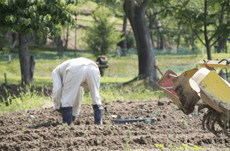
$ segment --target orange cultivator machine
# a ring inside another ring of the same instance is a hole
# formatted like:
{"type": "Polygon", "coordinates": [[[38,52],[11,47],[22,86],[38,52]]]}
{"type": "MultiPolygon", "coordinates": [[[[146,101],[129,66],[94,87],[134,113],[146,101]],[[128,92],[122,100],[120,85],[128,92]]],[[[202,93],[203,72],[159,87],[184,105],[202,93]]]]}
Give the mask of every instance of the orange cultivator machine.
{"type": "Polygon", "coordinates": [[[163,91],[183,112],[183,113],[187,115],[193,113],[195,106],[200,99],[202,100],[202,104],[198,108],[198,114],[202,109],[206,108],[209,110],[204,114],[202,122],[202,126],[205,131],[207,130],[217,135],[223,131],[229,138],[230,136],[230,85],[227,79],[223,78],[216,73],[214,68],[218,67],[227,69],[229,68],[230,60],[224,59],[220,61],[204,61],[199,63],[200,66],[205,68],[198,69],[196,68],[183,72],[181,75],[177,76],[172,70],[168,70],[157,83],[158,85],[163,91]]]}

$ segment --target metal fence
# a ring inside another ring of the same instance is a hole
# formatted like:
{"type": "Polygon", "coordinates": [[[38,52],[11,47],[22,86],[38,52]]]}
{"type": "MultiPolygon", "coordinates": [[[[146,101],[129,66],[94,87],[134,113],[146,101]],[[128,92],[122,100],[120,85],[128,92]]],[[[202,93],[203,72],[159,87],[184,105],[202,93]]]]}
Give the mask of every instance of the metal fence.
{"type": "MultiPolygon", "coordinates": [[[[160,71],[163,73],[163,74],[168,70],[170,69],[174,72],[179,75],[180,74],[188,70],[193,68],[198,67],[198,64],[190,64],[192,65],[184,66],[172,66],[168,68],[166,68],[160,71]]],[[[104,77],[129,77],[129,78],[138,76],[138,73],[131,73],[129,74],[105,74],[104,77]]],[[[159,76],[161,76],[159,72],[159,71],[157,71],[159,76]]]]}
{"type": "MultiPolygon", "coordinates": [[[[158,49],[154,49],[154,52],[155,56],[164,56],[169,55],[173,56],[190,55],[196,55],[197,57],[198,53],[198,52],[196,48],[191,49],[189,48],[181,48],[179,49],[174,50],[170,49],[166,50],[158,49]]],[[[134,55],[133,56],[137,55],[137,50],[135,49],[117,49],[119,50],[115,50],[111,51],[112,56],[115,57],[130,56],[134,55]]]]}
{"type": "MultiPolygon", "coordinates": [[[[74,58],[75,56],[74,52],[66,52],[62,53],[58,52],[53,52],[49,53],[31,53],[29,54],[35,56],[36,60],[42,59],[46,60],[53,60],[67,58],[74,58]]],[[[155,56],[162,56],[169,55],[173,56],[190,55],[197,55],[197,51],[196,49],[192,49],[192,50],[184,48],[179,48],[181,49],[174,50],[170,50],[154,49],[154,52],[155,56]]],[[[113,50],[109,52],[108,56],[111,57],[121,57],[125,56],[133,58],[137,58],[137,50],[135,49],[127,49],[125,50],[119,49],[117,50],[113,50]]],[[[8,54],[0,54],[0,61],[11,61],[17,59],[19,59],[19,54],[17,53],[12,53],[8,54]]],[[[77,57],[79,57],[83,56],[87,53],[91,54],[90,53],[89,51],[82,51],[76,53],[77,57]]]]}

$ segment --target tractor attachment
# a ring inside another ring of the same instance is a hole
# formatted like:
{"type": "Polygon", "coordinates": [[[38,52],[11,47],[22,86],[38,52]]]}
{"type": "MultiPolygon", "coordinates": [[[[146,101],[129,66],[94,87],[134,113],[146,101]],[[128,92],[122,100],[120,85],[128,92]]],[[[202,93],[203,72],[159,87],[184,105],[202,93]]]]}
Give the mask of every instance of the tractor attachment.
{"type": "Polygon", "coordinates": [[[157,83],[158,85],[169,98],[187,115],[193,112],[195,104],[199,101],[200,98],[194,90],[192,90],[189,84],[189,80],[192,76],[198,69],[191,69],[193,70],[189,70],[183,73],[179,76],[176,75],[172,70],[168,70],[157,83]]]}
{"type": "Polygon", "coordinates": [[[191,114],[194,110],[195,106],[200,99],[202,100],[203,104],[198,107],[198,113],[205,108],[209,110],[204,114],[202,122],[202,127],[205,131],[207,130],[218,136],[222,131],[230,138],[230,85],[228,79],[224,79],[216,73],[214,67],[222,67],[228,69],[230,61],[225,59],[221,61],[208,61],[200,62],[199,65],[207,68],[196,69],[196,68],[186,71],[179,76],[176,75],[172,70],[168,70],[157,83],[158,85],[163,91],[186,115],[191,114]],[[222,61],[226,61],[226,65],[224,62],[222,61]]]}

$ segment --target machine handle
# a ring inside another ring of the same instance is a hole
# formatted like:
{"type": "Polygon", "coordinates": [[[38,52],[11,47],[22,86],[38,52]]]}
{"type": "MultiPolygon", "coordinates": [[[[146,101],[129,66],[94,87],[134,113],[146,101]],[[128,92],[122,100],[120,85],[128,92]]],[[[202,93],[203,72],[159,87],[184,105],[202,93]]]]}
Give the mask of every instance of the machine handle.
{"type": "Polygon", "coordinates": [[[230,58],[229,60],[225,59],[223,59],[217,63],[219,64],[224,61],[226,61],[228,65],[229,63],[230,65],[230,58]]]}

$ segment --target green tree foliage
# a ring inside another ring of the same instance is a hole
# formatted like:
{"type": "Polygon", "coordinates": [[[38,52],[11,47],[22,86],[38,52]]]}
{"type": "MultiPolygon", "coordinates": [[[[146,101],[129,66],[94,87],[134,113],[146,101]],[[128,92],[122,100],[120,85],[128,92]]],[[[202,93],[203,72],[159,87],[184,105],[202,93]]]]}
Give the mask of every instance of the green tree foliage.
{"type": "Polygon", "coordinates": [[[3,34],[0,30],[0,42],[2,45],[2,46],[11,48],[13,46],[11,44],[3,34]]]}
{"type": "Polygon", "coordinates": [[[52,36],[58,37],[61,33],[61,26],[65,26],[69,25],[73,27],[75,24],[71,11],[67,8],[68,4],[77,4],[77,0],[0,0],[0,15],[1,13],[0,22],[0,30],[5,29],[19,33],[19,52],[21,71],[21,76],[22,80],[21,84],[29,85],[32,80],[32,67],[33,62],[30,58],[27,43],[32,39],[27,35],[31,35],[34,37],[38,36],[41,40],[46,34],[47,36],[50,32],[52,36]]]}
{"type": "Polygon", "coordinates": [[[88,28],[87,32],[86,30],[86,35],[84,38],[87,44],[88,44],[88,48],[96,57],[99,55],[104,55],[108,54],[110,48],[111,49],[115,49],[117,43],[121,41],[122,40],[120,37],[122,33],[117,32],[115,26],[114,27],[116,21],[110,22],[110,20],[113,16],[113,13],[107,9],[103,7],[98,7],[95,11],[93,15],[92,15],[94,22],[93,26],[88,28]]]}
{"type": "Polygon", "coordinates": [[[0,12],[1,16],[0,19],[1,25],[0,23],[0,28],[7,29],[10,31],[13,30],[22,34],[32,34],[33,37],[36,33],[40,37],[47,34],[51,33],[52,36],[56,35],[56,36],[61,34],[61,25],[67,25],[67,23],[74,26],[75,22],[71,15],[70,11],[66,6],[71,3],[72,4],[77,4],[76,0],[34,0],[0,0],[0,12]]]}
{"type": "Polygon", "coordinates": [[[180,0],[180,2],[176,7],[176,13],[175,17],[179,20],[180,20],[180,24],[187,24],[189,23],[192,30],[202,44],[206,47],[208,56],[208,59],[211,60],[211,47],[215,45],[217,41],[221,38],[226,38],[229,36],[230,32],[229,28],[230,24],[230,22],[228,18],[227,20],[230,10],[229,3],[225,0],[215,0],[211,1],[203,0],[198,0],[192,1],[188,0],[184,1],[180,0]],[[203,37],[198,34],[202,33],[203,37]]]}
{"type": "Polygon", "coordinates": [[[127,41],[127,48],[131,48],[136,47],[135,39],[131,32],[132,31],[129,31],[126,36],[128,37],[126,37],[127,41]]]}

